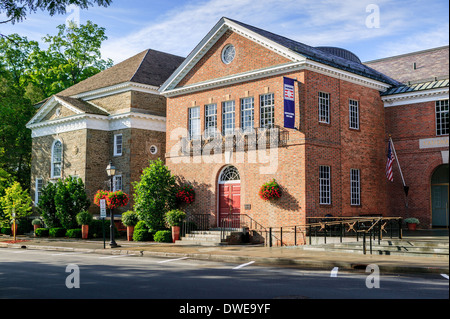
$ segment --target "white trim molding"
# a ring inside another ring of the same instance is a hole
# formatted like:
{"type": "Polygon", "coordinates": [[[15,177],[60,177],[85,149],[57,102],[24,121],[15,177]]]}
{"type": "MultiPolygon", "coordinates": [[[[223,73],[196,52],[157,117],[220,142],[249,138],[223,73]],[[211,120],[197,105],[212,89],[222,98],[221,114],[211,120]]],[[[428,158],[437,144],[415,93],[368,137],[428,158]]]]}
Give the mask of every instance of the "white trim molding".
{"type": "Polygon", "coordinates": [[[135,91],[153,94],[160,95],[158,91],[159,87],[138,83],[128,81],[111,86],[90,91],[88,91],[77,94],[70,96],[73,98],[80,98],[87,101],[103,97],[110,95],[117,94],[129,91],[135,91]]]}
{"type": "Polygon", "coordinates": [[[427,102],[433,102],[439,100],[445,99],[449,99],[449,87],[444,87],[446,88],[441,88],[419,91],[410,92],[390,95],[382,96],[382,100],[384,103],[384,107],[391,107],[395,106],[411,104],[427,102]]]}
{"type": "Polygon", "coordinates": [[[68,132],[85,129],[89,129],[107,131],[112,131],[130,128],[165,132],[166,128],[166,121],[165,117],[129,112],[128,113],[106,116],[102,115],[84,114],[71,116],[61,119],[41,122],[34,124],[27,124],[27,128],[32,129],[32,138],[51,135],[68,132]]]}

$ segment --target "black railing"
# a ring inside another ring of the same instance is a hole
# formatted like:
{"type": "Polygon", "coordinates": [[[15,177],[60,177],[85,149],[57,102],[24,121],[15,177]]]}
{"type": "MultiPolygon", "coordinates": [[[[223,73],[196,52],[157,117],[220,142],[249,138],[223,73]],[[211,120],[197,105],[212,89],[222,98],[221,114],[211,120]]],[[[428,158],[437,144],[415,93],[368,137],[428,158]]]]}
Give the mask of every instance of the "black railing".
{"type": "Polygon", "coordinates": [[[269,239],[268,246],[272,247],[275,241],[275,246],[292,246],[308,244],[312,245],[321,243],[325,244],[332,241],[341,243],[344,241],[356,241],[363,240],[363,253],[367,254],[367,242],[369,242],[369,250],[372,255],[372,242],[378,240],[378,245],[383,238],[383,234],[390,236],[390,238],[398,237],[400,240],[402,237],[402,218],[398,217],[380,217],[310,217],[306,219],[310,222],[304,225],[300,225],[277,227],[269,227],[269,239]]]}
{"type": "Polygon", "coordinates": [[[221,237],[222,241],[225,241],[230,232],[237,231],[242,231],[246,235],[250,231],[255,231],[264,234],[265,242],[267,241],[267,236],[268,232],[266,228],[254,219],[246,214],[229,214],[225,217],[220,219],[219,224],[219,228],[221,232],[221,237]]]}
{"type": "Polygon", "coordinates": [[[183,237],[187,234],[191,233],[192,231],[196,231],[209,230],[210,228],[210,214],[191,214],[186,217],[182,224],[180,232],[180,236],[183,237]]]}

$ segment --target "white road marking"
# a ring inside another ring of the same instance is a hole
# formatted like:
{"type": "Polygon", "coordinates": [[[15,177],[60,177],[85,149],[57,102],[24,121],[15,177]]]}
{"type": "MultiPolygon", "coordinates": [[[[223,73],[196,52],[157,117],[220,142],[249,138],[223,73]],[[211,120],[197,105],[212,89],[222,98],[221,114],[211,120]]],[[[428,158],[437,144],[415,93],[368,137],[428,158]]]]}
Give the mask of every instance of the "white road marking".
{"type": "Polygon", "coordinates": [[[247,266],[254,263],[256,261],[252,261],[244,264],[242,264],[238,266],[233,268],[234,269],[239,269],[247,266]]]}
{"type": "Polygon", "coordinates": [[[115,255],[109,256],[99,257],[99,259],[103,259],[114,258],[124,257],[131,256],[136,256],[134,255],[124,254],[126,255],[115,255]]]}
{"type": "Polygon", "coordinates": [[[157,262],[160,263],[165,263],[174,261],[183,260],[188,258],[190,257],[181,257],[183,258],[171,259],[157,262]]]}
{"type": "Polygon", "coordinates": [[[337,277],[338,269],[338,267],[334,267],[331,272],[330,277],[337,277]]]}
{"type": "Polygon", "coordinates": [[[445,274],[441,274],[441,276],[442,276],[448,280],[449,278],[449,276],[445,274]]]}

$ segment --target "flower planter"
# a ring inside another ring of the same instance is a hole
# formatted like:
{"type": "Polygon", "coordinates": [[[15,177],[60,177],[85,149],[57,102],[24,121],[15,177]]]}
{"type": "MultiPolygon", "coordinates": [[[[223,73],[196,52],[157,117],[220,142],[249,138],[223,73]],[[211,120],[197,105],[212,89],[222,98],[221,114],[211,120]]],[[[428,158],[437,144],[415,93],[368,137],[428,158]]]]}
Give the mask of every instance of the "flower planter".
{"type": "Polygon", "coordinates": [[[408,230],[414,231],[415,229],[416,231],[417,224],[415,223],[408,223],[407,226],[408,226],[408,230]]]}
{"type": "Polygon", "coordinates": [[[35,224],[36,225],[33,225],[34,229],[34,233],[36,237],[36,229],[41,227],[41,225],[35,224]]]}
{"type": "Polygon", "coordinates": [[[127,240],[129,241],[133,241],[133,237],[134,229],[135,226],[127,226],[127,240]]]}
{"type": "Polygon", "coordinates": [[[83,225],[81,226],[82,232],[82,239],[87,239],[88,237],[89,225],[83,225]]]}
{"type": "Polygon", "coordinates": [[[175,242],[175,241],[180,239],[180,228],[182,227],[178,226],[172,226],[172,239],[174,244],[175,242]]]}

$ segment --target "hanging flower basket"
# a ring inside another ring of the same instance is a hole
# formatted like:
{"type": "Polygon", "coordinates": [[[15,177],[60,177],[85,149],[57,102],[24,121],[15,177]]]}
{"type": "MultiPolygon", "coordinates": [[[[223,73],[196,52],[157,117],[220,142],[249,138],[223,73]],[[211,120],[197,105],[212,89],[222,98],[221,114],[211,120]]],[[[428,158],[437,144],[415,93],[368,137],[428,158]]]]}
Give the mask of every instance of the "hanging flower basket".
{"type": "Polygon", "coordinates": [[[107,205],[111,208],[115,208],[125,206],[128,204],[129,199],[129,195],[120,190],[114,192],[110,192],[107,197],[107,205]]]}
{"type": "Polygon", "coordinates": [[[186,184],[179,189],[176,195],[177,200],[182,203],[186,203],[188,204],[192,203],[195,199],[195,192],[192,186],[187,184],[186,184]]]}
{"type": "Polygon", "coordinates": [[[260,198],[266,201],[273,200],[275,200],[281,197],[281,189],[278,183],[273,179],[271,182],[268,182],[262,185],[259,191],[259,194],[260,198]]]}
{"type": "Polygon", "coordinates": [[[111,192],[103,190],[98,190],[95,196],[94,197],[94,204],[98,206],[100,206],[100,200],[105,198],[106,202],[106,206],[109,208],[115,208],[125,206],[128,204],[129,199],[129,195],[120,190],[119,191],[111,192]]]}

